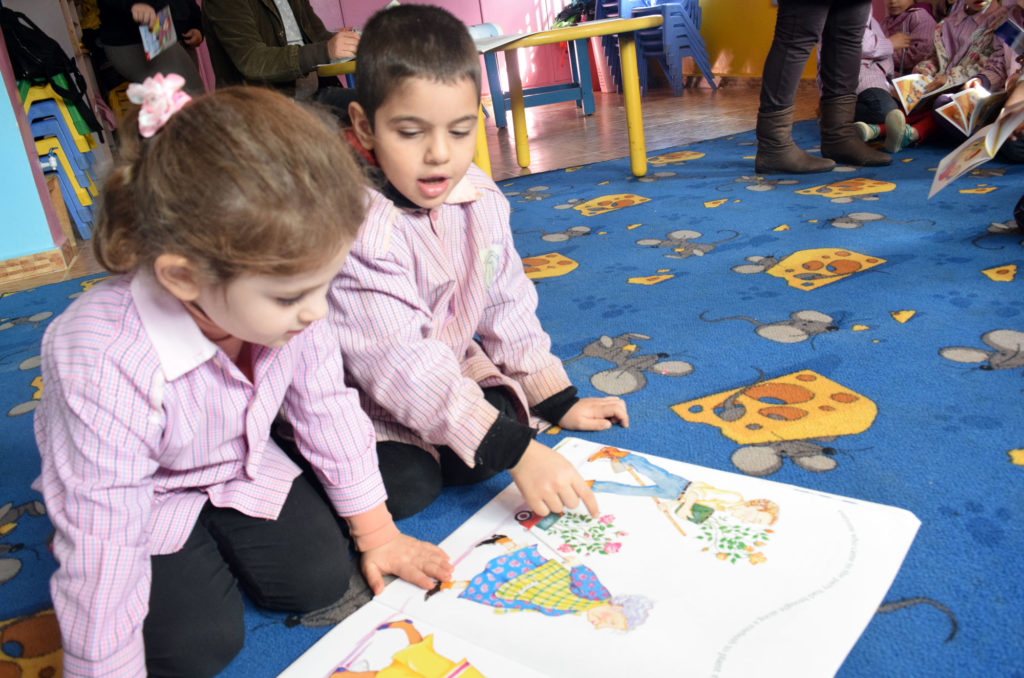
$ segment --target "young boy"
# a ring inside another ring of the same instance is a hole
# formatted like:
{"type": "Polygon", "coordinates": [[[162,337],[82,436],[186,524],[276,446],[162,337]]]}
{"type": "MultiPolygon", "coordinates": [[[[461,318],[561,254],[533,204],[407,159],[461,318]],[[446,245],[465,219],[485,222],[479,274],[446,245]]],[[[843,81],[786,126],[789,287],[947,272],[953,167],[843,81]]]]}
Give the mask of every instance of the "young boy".
{"type": "Polygon", "coordinates": [[[473,483],[508,468],[530,507],[540,515],[576,507],[580,500],[596,516],[595,496],[572,465],[552,449],[533,440],[530,412],[570,430],[605,430],[615,422],[628,426],[627,408],[621,398],[577,398],[559,359],[550,352],[550,340],[536,317],[537,295],[512,244],[508,202],[487,175],[472,165],[480,92],[479,56],[465,26],[446,11],[424,5],[402,5],[378,12],[365,24],[357,55],[356,102],[350,105],[350,141],[375,170],[379,188],[370,191],[367,217],[349,260],[332,285],[331,311],[346,361],[346,375],[376,427],[379,463],[393,517],[402,518],[422,510],[438,495],[443,485],[473,483]]]}

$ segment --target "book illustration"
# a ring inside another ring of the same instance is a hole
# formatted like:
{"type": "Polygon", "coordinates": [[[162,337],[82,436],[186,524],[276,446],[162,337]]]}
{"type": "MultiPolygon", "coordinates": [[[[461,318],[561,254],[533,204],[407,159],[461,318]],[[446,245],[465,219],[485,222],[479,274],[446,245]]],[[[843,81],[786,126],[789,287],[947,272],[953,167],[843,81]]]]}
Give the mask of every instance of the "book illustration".
{"type": "Polygon", "coordinates": [[[1024,101],[1004,109],[994,122],[980,129],[939,162],[928,196],[929,198],[960,177],[995,157],[999,149],[1017,127],[1024,123],[1024,101]]]}
{"type": "Polygon", "coordinates": [[[282,678],[332,675],[332,670],[382,671],[412,646],[441,655],[445,671],[465,661],[486,678],[549,676],[696,675],[722,678],[755,675],[833,675],[879,606],[920,524],[908,511],[566,437],[554,447],[593,482],[601,512],[593,517],[578,509],[555,516],[540,516],[527,508],[517,487],[510,485],[440,544],[451,557],[454,575],[429,593],[399,579],[323,638],[282,674],[282,678]],[[384,626],[409,619],[417,635],[404,626],[384,626]]]}
{"type": "Polygon", "coordinates": [[[583,618],[596,629],[632,630],[645,621],[653,602],[641,595],[622,594],[613,596],[591,568],[581,562],[576,556],[554,552],[553,556],[542,555],[539,544],[522,545],[503,535],[495,535],[478,543],[477,548],[495,545],[504,548],[505,553],[494,557],[486,563],[482,570],[469,579],[442,583],[426,595],[427,600],[435,593],[446,591],[457,592],[460,598],[504,612],[529,610],[550,616],[574,615],[583,618]]]}
{"type": "Polygon", "coordinates": [[[650,497],[680,535],[687,537],[687,530],[694,530],[696,540],[704,542],[701,552],[711,552],[718,560],[733,563],[741,560],[754,564],[766,562],[767,558],[762,550],[775,531],[767,526],[774,525],[779,515],[779,507],[773,500],[761,498],[747,501],[739,492],[720,489],[701,481],[690,481],[660,467],[638,454],[627,452],[611,447],[604,447],[587,459],[591,462],[609,458],[614,472],[628,471],[637,484],[628,484],[606,481],[591,481],[591,487],[595,493],[612,493],[621,495],[650,497]],[[684,521],[692,523],[695,527],[683,527],[684,521]],[[645,484],[641,477],[645,477],[654,484],[645,484]]]}
{"type": "Polygon", "coordinates": [[[981,126],[991,123],[998,115],[1007,97],[1007,92],[1003,91],[992,93],[980,87],[963,90],[953,95],[951,101],[935,110],[956,127],[965,135],[969,136],[981,126]]]}
{"type": "Polygon", "coordinates": [[[1005,22],[995,29],[994,34],[1010,47],[1017,55],[1024,55],[1024,28],[1017,24],[1012,18],[1008,18],[1005,22]]]}
{"type": "MultiPolygon", "coordinates": [[[[465,659],[453,661],[438,653],[434,648],[434,635],[422,636],[410,619],[401,619],[381,624],[373,633],[378,633],[396,629],[405,635],[408,645],[392,654],[390,665],[378,670],[354,668],[355,661],[343,663],[331,674],[331,678],[442,678],[458,676],[462,678],[485,678],[465,659]]],[[[364,660],[363,665],[369,666],[364,660]]]]}
{"type": "Polygon", "coordinates": [[[932,101],[940,94],[957,86],[949,82],[934,90],[925,92],[927,88],[934,78],[917,73],[913,73],[891,80],[896,93],[898,101],[905,114],[910,114],[915,108],[923,107],[932,101]]]}
{"type": "Polygon", "coordinates": [[[156,12],[156,21],[151,26],[140,25],[139,28],[147,61],[151,60],[164,50],[177,42],[177,36],[168,5],[162,9],[156,12]]]}

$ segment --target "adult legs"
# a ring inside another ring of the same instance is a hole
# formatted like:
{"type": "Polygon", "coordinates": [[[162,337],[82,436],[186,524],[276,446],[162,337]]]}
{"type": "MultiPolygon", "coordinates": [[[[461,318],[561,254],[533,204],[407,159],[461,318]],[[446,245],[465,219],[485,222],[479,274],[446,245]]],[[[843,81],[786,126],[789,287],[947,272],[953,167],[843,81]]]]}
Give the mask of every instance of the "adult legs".
{"type": "Polygon", "coordinates": [[[821,80],[821,151],[823,156],[839,162],[864,166],[878,166],[891,164],[891,156],[867,146],[858,134],[853,124],[857,100],[856,94],[864,32],[871,6],[871,0],[836,0],[831,2],[821,36],[821,50],[819,71],[821,80]]]}
{"type": "Polygon", "coordinates": [[[116,71],[130,82],[143,82],[145,78],[158,74],[176,73],[186,80],[184,90],[193,96],[197,96],[205,91],[203,82],[195,63],[181,44],[177,43],[165,49],[152,60],[147,61],[143,47],[141,43],[132,45],[102,46],[107,58],[116,71]]]}
{"type": "Polygon", "coordinates": [[[794,99],[803,69],[812,50],[819,39],[832,3],[826,0],[779,0],[776,25],[772,44],[764,64],[756,132],[758,144],[754,169],[759,173],[808,173],[828,171],[834,166],[834,162],[811,155],[796,146],[791,136],[794,99]]]}

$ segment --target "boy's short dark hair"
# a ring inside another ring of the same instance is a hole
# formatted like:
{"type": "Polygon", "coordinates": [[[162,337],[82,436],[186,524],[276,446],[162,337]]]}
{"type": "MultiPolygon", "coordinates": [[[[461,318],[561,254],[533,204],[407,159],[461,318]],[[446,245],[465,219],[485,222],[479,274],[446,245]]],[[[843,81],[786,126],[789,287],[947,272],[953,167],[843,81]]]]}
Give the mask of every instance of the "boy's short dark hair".
{"type": "Polygon", "coordinates": [[[356,55],[356,96],[372,127],[376,109],[409,77],[419,77],[448,84],[467,78],[474,84],[478,97],[481,89],[481,79],[479,54],[465,24],[445,10],[435,6],[410,4],[396,6],[378,11],[369,19],[363,29],[356,55]]]}

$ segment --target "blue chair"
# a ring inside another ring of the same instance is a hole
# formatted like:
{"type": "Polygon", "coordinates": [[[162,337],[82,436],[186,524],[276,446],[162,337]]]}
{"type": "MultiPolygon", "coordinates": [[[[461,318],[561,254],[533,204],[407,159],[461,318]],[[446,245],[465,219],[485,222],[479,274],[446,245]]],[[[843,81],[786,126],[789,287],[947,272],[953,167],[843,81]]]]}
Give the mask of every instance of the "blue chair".
{"type": "MultiPolygon", "coordinates": [[[[590,73],[589,46],[587,38],[569,42],[570,71],[572,79],[571,83],[524,88],[523,92],[524,106],[527,107],[567,101],[575,101],[578,108],[582,108],[584,115],[592,115],[595,110],[592,81],[590,73]]],[[[483,54],[496,127],[503,128],[507,127],[507,113],[510,107],[510,94],[502,90],[497,60],[497,51],[483,54]]],[[[479,31],[493,25],[484,24],[473,27],[479,31]]],[[[479,37],[493,37],[493,35],[480,34],[479,37]]],[[[507,52],[505,58],[511,57],[507,52]]]]}
{"type": "Polygon", "coordinates": [[[663,24],[660,28],[638,31],[636,36],[639,73],[642,93],[646,93],[648,78],[648,59],[653,59],[661,68],[672,88],[674,96],[681,96],[683,88],[682,58],[690,56],[712,89],[717,89],[712,73],[705,43],[699,33],[700,7],[696,0],[685,0],[681,3],[662,3],[647,7],[636,7],[632,13],[633,17],[656,15],[663,16],[663,24]]]}
{"type": "MultiPolygon", "coordinates": [[[[663,15],[663,23],[661,27],[637,31],[636,38],[639,77],[643,94],[647,93],[648,75],[648,59],[654,59],[662,69],[672,87],[674,96],[681,96],[683,87],[682,70],[682,58],[689,56],[693,58],[702,74],[713,89],[717,89],[712,76],[706,46],[700,34],[701,10],[698,0],[684,0],[672,3],[664,3],[657,0],[636,0],[600,1],[595,4],[595,17],[599,19],[620,17],[625,18],[658,14],[663,15]]],[[[617,36],[607,36],[602,39],[603,49],[618,92],[622,92],[617,36]]]]}

